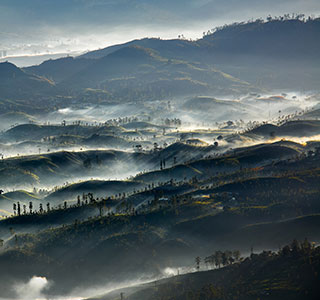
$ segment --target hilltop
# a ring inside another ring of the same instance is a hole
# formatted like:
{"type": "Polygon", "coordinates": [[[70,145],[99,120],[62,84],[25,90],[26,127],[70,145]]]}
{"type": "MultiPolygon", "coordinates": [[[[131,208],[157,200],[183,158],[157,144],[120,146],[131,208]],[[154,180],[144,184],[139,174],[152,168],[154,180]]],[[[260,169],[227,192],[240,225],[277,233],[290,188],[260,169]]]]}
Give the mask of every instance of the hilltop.
{"type": "Polygon", "coordinates": [[[320,131],[320,121],[314,120],[292,120],[294,121],[289,121],[279,126],[271,124],[265,124],[253,129],[246,134],[250,135],[256,135],[261,136],[266,138],[285,137],[308,137],[318,135],[320,131]]]}
{"type": "Polygon", "coordinates": [[[0,63],[0,80],[1,98],[5,98],[22,99],[25,97],[32,95],[33,97],[40,94],[45,93],[51,94],[55,84],[44,77],[29,74],[23,71],[17,67],[13,64],[6,62],[3,63],[0,63]]]}

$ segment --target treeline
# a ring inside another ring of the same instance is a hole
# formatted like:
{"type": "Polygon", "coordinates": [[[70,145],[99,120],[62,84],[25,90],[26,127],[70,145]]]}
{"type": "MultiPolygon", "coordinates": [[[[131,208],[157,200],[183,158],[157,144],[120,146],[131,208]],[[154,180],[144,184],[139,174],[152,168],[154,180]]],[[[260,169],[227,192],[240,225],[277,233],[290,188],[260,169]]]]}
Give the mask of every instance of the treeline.
{"type": "Polygon", "coordinates": [[[217,250],[219,251],[216,251],[212,254],[204,258],[199,257],[199,256],[195,258],[196,268],[198,272],[201,268],[201,263],[202,261],[205,265],[207,269],[210,268],[220,268],[229,265],[233,264],[233,263],[241,261],[241,254],[239,250],[230,251],[230,250],[223,251],[217,250]]]}
{"type": "Polygon", "coordinates": [[[231,24],[226,24],[222,26],[218,26],[205,32],[203,32],[203,37],[210,36],[214,34],[216,32],[221,31],[225,29],[233,28],[238,26],[250,24],[262,24],[264,23],[278,21],[278,22],[293,21],[299,21],[304,23],[309,22],[316,20],[320,20],[320,18],[318,17],[311,16],[307,16],[304,14],[293,13],[291,14],[288,13],[283,15],[278,16],[274,16],[268,15],[265,19],[261,18],[255,19],[251,19],[247,21],[243,22],[235,22],[231,24]]]}

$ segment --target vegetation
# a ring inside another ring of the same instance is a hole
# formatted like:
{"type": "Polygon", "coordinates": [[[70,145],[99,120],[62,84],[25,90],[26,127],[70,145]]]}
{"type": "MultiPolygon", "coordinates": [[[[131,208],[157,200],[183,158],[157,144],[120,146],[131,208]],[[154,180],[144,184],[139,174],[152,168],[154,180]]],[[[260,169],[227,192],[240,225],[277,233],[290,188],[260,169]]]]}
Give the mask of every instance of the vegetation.
{"type": "MultiPolygon", "coordinates": [[[[315,248],[306,240],[300,244],[295,239],[290,245],[287,245],[277,253],[269,251],[264,251],[259,254],[253,254],[239,263],[235,263],[224,268],[218,270],[199,272],[191,274],[183,275],[159,281],[154,288],[151,283],[147,286],[142,286],[136,291],[126,290],[128,300],[143,299],[190,299],[194,300],[209,299],[280,299],[284,297],[292,299],[316,299],[319,291],[318,285],[319,283],[319,247],[315,248]]],[[[112,295],[107,295],[98,299],[111,299],[112,295]]]]}

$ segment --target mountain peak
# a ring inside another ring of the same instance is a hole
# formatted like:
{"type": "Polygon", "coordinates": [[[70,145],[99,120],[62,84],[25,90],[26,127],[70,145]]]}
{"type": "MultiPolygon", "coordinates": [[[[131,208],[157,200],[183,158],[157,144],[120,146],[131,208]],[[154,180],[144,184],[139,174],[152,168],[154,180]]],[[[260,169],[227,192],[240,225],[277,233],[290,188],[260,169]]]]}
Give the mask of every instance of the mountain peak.
{"type": "Polygon", "coordinates": [[[24,72],[19,68],[13,64],[9,62],[2,62],[4,63],[0,63],[0,77],[13,78],[17,77],[18,76],[24,75],[24,72]]]}
{"type": "Polygon", "coordinates": [[[155,54],[154,50],[136,45],[130,45],[130,46],[122,48],[108,55],[110,59],[111,58],[119,58],[129,60],[133,60],[138,61],[143,59],[150,58],[155,56],[155,54]]]}

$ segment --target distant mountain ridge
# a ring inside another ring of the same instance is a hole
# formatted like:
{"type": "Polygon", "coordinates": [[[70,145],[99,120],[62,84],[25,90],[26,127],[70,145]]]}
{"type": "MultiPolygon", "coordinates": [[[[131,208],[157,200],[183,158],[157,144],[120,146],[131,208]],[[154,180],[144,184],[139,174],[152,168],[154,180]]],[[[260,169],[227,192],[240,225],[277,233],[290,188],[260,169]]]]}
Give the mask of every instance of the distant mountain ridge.
{"type": "MultiPolygon", "coordinates": [[[[318,53],[320,42],[316,37],[320,35],[320,18],[304,21],[295,19],[283,20],[273,20],[266,22],[259,20],[253,22],[243,23],[236,23],[219,28],[213,33],[206,35],[201,39],[194,41],[190,41],[182,39],[164,40],[153,38],[146,38],[138,40],[134,40],[127,43],[117,45],[89,52],[80,56],[82,58],[87,58],[98,59],[118,50],[122,48],[134,45],[149,48],[161,52],[164,57],[173,58],[194,54],[193,51],[203,50],[203,54],[222,54],[229,53],[233,55],[245,54],[267,56],[279,54],[292,57],[299,55],[309,55],[305,58],[319,58],[318,53]],[[176,53],[178,49],[183,50],[183,53],[176,53]]],[[[209,58],[206,55],[205,59],[209,58]]]]}
{"type": "MultiPolygon", "coordinates": [[[[150,100],[184,96],[242,94],[269,89],[319,90],[318,79],[320,75],[320,58],[319,54],[320,42],[320,19],[296,20],[271,20],[267,22],[259,20],[252,22],[234,24],[220,28],[196,41],[190,41],[182,39],[164,40],[153,38],[146,38],[90,52],[75,58],[69,57],[47,61],[38,66],[27,67],[22,70],[17,68],[7,76],[2,95],[12,98],[21,98],[21,94],[30,98],[36,93],[44,95],[51,93],[57,98],[62,95],[91,103],[102,98],[106,101],[150,100]],[[17,74],[14,78],[10,74],[17,74]]],[[[6,74],[8,66],[0,63],[0,74],[6,74]]]]}

